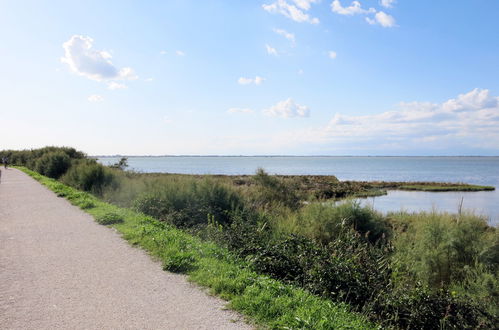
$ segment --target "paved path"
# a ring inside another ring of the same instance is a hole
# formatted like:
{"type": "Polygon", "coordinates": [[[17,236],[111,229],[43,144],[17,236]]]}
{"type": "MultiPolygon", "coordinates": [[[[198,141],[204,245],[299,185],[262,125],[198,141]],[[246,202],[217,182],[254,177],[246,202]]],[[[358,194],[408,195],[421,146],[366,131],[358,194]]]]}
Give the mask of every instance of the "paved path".
{"type": "Polygon", "coordinates": [[[234,313],[223,309],[224,301],[209,296],[193,285],[187,282],[184,276],[164,272],[159,264],[153,261],[142,250],[131,247],[112,229],[96,224],[92,217],[60,198],[21,171],[3,168],[0,186],[0,329],[249,329],[249,326],[240,321],[241,317],[234,313]]]}

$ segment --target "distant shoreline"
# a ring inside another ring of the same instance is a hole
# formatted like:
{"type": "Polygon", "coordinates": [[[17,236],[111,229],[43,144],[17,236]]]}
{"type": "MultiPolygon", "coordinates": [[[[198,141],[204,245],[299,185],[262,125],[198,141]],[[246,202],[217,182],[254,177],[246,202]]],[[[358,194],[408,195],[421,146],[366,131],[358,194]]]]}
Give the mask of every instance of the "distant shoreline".
{"type": "Polygon", "coordinates": [[[344,155],[338,155],[334,156],[330,155],[123,155],[117,154],[119,155],[92,155],[88,157],[93,158],[114,158],[118,157],[143,158],[152,158],[175,157],[207,157],[214,158],[212,157],[231,158],[254,158],[258,157],[263,158],[348,158],[416,158],[498,158],[499,155],[491,156],[458,155],[437,156],[433,155],[423,156],[397,155],[399,156],[387,155],[374,155],[366,156],[344,155]]]}

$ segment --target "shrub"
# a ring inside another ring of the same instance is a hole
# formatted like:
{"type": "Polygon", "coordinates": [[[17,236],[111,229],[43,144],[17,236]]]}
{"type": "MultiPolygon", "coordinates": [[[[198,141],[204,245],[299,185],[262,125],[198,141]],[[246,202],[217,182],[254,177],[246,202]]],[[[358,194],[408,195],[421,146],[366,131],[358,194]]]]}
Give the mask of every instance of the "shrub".
{"type": "Polygon", "coordinates": [[[293,209],[298,209],[300,199],[295,188],[291,184],[286,184],[283,180],[271,175],[267,174],[261,167],[252,178],[256,186],[256,191],[254,191],[252,198],[257,207],[266,207],[271,208],[276,204],[280,204],[293,209]]]}
{"type": "Polygon", "coordinates": [[[491,254],[498,246],[492,234],[496,230],[487,226],[486,221],[478,217],[465,215],[457,216],[432,212],[412,215],[405,215],[410,221],[405,231],[398,233],[394,243],[397,251],[394,257],[394,261],[399,270],[410,276],[412,280],[422,281],[431,288],[437,289],[442,288],[448,288],[451,283],[460,282],[466,278],[468,270],[475,268],[477,264],[482,264],[489,270],[497,269],[498,260],[490,259],[491,254]]]}
{"type": "Polygon", "coordinates": [[[190,180],[183,180],[179,182],[173,181],[164,182],[161,186],[157,187],[151,192],[147,192],[142,194],[134,201],[133,206],[138,211],[165,221],[182,228],[189,228],[207,224],[209,215],[213,217],[216,222],[222,225],[228,225],[232,222],[231,215],[231,210],[244,209],[244,204],[242,198],[233,190],[221,184],[207,180],[197,182],[190,180]]]}
{"type": "Polygon", "coordinates": [[[368,207],[361,207],[357,202],[349,202],[336,205],[329,203],[313,203],[304,207],[294,214],[286,214],[282,217],[277,225],[282,231],[290,233],[298,233],[315,240],[321,244],[326,245],[339,237],[346,230],[353,229],[360,234],[362,238],[373,244],[380,241],[387,241],[391,234],[391,228],[385,218],[379,213],[368,207]]]}
{"type": "Polygon", "coordinates": [[[122,170],[124,170],[129,166],[128,163],[128,158],[126,157],[121,157],[121,159],[116,163],[108,166],[111,168],[122,170]]]}
{"type": "Polygon", "coordinates": [[[434,292],[421,286],[417,286],[413,288],[408,287],[393,291],[388,291],[380,296],[375,302],[367,307],[364,312],[375,317],[380,323],[386,326],[395,326],[401,329],[490,329],[497,328],[497,320],[494,322],[494,317],[483,310],[479,305],[459,299],[447,291],[441,290],[434,292]]]}
{"type": "Polygon", "coordinates": [[[498,317],[499,311],[499,284],[497,280],[499,273],[499,234],[497,229],[487,226],[486,220],[472,215],[453,215],[432,212],[415,214],[395,214],[391,215],[399,228],[394,241],[395,252],[392,258],[392,263],[394,270],[394,282],[397,287],[414,287],[416,283],[420,283],[431,292],[435,293],[440,291],[451,292],[460,300],[479,305],[485,311],[498,317]]]}
{"type": "Polygon", "coordinates": [[[69,156],[65,153],[61,151],[54,151],[46,153],[42,156],[36,160],[35,170],[43,175],[56,179],[63,175],[67,171],[71,164],[71,160],[69,156]]]}
{"type": "Polygon", "coordinates": [[[76,162],[60,180],[65,183],[76,188],[86,191],[101,194],[104,187],[116,184],[116,177],[111,170],[93,160],[81,160],[83,161],[76,162]]]}

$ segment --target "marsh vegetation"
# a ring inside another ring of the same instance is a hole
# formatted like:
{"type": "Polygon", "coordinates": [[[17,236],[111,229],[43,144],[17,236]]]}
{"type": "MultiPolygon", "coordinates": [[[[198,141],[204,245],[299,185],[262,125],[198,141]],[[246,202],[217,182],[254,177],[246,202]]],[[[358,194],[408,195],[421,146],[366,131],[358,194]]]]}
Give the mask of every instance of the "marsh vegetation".
{"type": "MultiPolygon", "coordinates": [[[[474,186],[430,183],[342,182],[331,176],[273,176],[260,169],[254,176],[206,176],[163,174],[145,174],[123,171],[125,162],[112,167],[104,167],[71,148],[47,148],[39,150],[14,152],[9,154],[12,163],[30,168],[75,188],[91,193],[114,205],[148,215],[164,224],[141,228],[168,241],[165,235],[174,228],[181,229],[185,242],[176,241],[177,251],[165,257],[165,269],[189,273],[203,282],[199,269],[206,266],[207,259],[192,251],[193,240],[200,241],[227,252],[219,254],[221,259],[234,258],[250,272],[264,275],[333,303],[348,304],[351,310],[382,326],[404,329],[471,328],[496,328],[499,314],[499,230],[488,225],[486,219],[469,213],[450,214],[433,212],[381,214],[368,207],[362,207],[353,201],[337,205],[329,202],[333,198],[341,198],[393,188],[410,189],[479,189],[474,186]]],[[[219,272],[235,272],[232,277],[220,273],[219,293],[231,295],[241,294],[262,304],[271,299],[279,299],[279,285],[272,281],[266,284],[274,293],[263,299],[261,292],[251,297],[251,291],[246,292],[248,278],[225,266],[220,266],[219,272]],[[224,291],[223,286],[231,286],[230,293],[224,291]]],[[[124,217],[117,210],[105,212],[98,217],[104,223],[120,223],[124,217]]],[[[79,196],[85,208],[91,209],[97,202],[86,195],[79,196]]],[[[139,235],[132,228],[127,235],[139,235]]],[[[210,255],[211,264],[219,262],[210,255]]],[[[61,195],[67,194],[61,187],[61,195]]]]}

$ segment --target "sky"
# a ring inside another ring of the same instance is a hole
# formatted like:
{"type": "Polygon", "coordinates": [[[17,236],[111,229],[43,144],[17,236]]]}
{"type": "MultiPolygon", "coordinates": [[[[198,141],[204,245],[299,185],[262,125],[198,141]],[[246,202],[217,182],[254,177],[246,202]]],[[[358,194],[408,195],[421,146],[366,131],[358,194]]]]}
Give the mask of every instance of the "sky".
{"type": "Polygon", "coordinates": [[[30,149],[48,145],[71,146],[92,155],[492,155],[499,155],[499,0],[412,1],[406,0],[208,0],[118,1],[0,0],[0,149],[30,149]]]}

